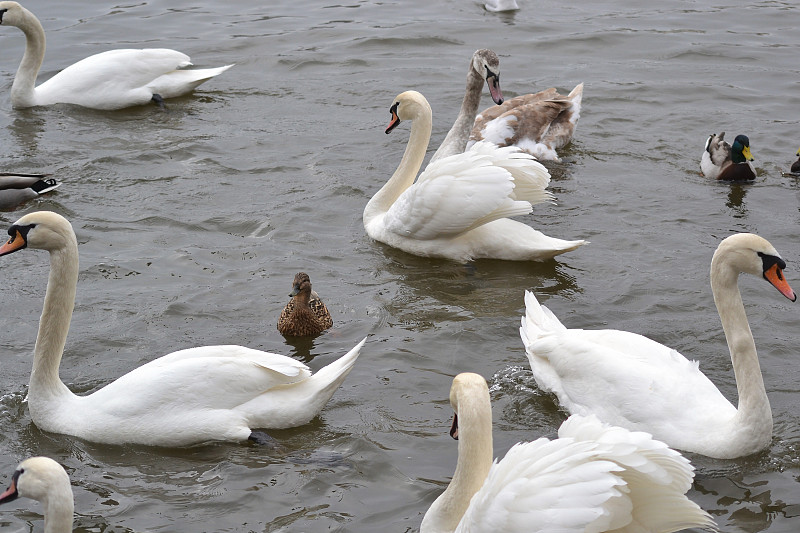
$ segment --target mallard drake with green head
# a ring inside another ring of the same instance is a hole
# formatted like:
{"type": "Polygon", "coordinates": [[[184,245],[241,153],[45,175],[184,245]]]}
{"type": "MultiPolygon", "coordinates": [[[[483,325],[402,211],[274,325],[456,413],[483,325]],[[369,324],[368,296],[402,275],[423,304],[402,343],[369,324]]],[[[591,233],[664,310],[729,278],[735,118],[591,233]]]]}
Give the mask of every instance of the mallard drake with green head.
{"type": "Polygon", "coordinates": [[[706,142],[700,165],[703,173],[708,178],[727,181],[743,181],[755,179],[756,175],[755,170],[752,164],[753,159],[750,149],[749,138],[745,135],[737,135],[732,146],[724,141],[724,131],[719,134],[711,134],[706,142]]]}
{"type": "Polygon", "coordinates": [[[7,172],[0,172],[0,210],[12,209],[18,205],[26,201],[57,188],[60,184],[54,179],[47,179],[47,174],[27,174],[7,172]]]}

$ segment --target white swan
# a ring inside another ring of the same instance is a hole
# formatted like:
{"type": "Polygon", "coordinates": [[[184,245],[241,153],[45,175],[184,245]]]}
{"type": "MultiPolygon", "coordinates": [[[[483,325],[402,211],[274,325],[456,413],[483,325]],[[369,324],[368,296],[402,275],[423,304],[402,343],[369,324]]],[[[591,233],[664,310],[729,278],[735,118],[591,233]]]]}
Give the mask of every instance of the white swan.
{"type": "Polygon", "coordinates": [[[24,202],[51,191],[60,186],[55,179],[47,178],[47,174],[27,174],[4,172],[0,172],[0,209],[11,209],[24,202]]]}
{"type": "Polygon", "coordinates": [[[391,178],[367,203],[362,217],[366,231],[371,238],[416,255],[447,258],[459,261],[487,258],[514,260],[545,260],[578,247],[587,241],[566,241],[549,237],[520,222],[505,217],[530,213],[531,205],[552,199],[546,189],[550,176],[546,169],[530,156],[512,148],[499,148],[489,143],[479,143],[466,152],[443,158],[429,165],[414,184],[415,178],[424,158],[431,133],[432,113],[427,100],[417,91],[408,91],[398,95],[391,107],[392,121],[385,132],[389,133],[401,120],[412,120],[410,139],[400,164],[391,178]]]}
{"type": "Polygon", "coordinates": [[[485,9],[492,12],[498,12],[518,10],[520,8],[517,4],[516,0],[489,0],[484,3],[485,9]]]}
{"type": "Polygon", "coordinates": [[[69,533],[73,531],[73,523],[74,501],[69,477],[64,468],[55,461],[46,457],[32,457],[19,464],[12,477],[11,483],[7,490],[0,494],[0,504],[12,501],[19,497],[29,498],[41,502],[44,508],[44,533],[69,533]]]}
{"type": "Polygon", "coordinates": [[[561,403],[570,413],[595,414],[605,422],[635,430],[645,431],[672,447],[717,458],[734,458],[758,452],[769,445],[772,433],[772,415],[761,372],[755,346],[737,284],[739,274],[743,272],[764,278],[793,302],[797,297],[783,276],[784,262],[770,242],[754,234],[736,234],[723,239],[714,254],[711,264],[711,287],[729,348],[738,390],[739,406],[735,408],[699,369],[697,362],[689,361],[676,351],[640,335],[624,331],[566,329],[549,309],[539,305],[532,293],[525,292],[526,314],[522,319],[520,333],[537,383],[543,389],[555,393],[561,403]]]}
{"type": "Polygon", "coordinates": [[[516,146],[541,160],[549,160],[560,161],[557,151],[571,142],[580,114],[583,89],[583,83],[579,83],[568,95],[560,95],[554,87],[535,93],[521,95],[507,100],[500,105],[487,108],[476,117],[472,131],[467,144],[468,149],[473,143],[483,140],[489,141],[500,146],[516,146]]]}
{"type": "Polygon", "coordinates": [[[74,104],[95,109],[111,110],[145,104],[153,100],[160,104],[164,99],[186,94],[205,81],[222,73],[233,65],[209,69],[187,70],[178,70],[191,64],[188,56],[178,51],[166,49],[118,49],[90,56],[68,67],[37,87],[35,83],[45,52],[45,32],[40,22],[32,13],[16,2],[2,1],[0,5],[0,25],[18,27],[26,36],[26,48],[11,89],[11,101],[14,108],[22,108],[60,103],[74,104]]]}
{"type": "Polygon", "coordinates": [[[493,51],[486,49],[478,49],[472,56],[467,76],[467,83],[459,114],[440,146],[431,158],[430,163],[444,157],[464,152],[472,129],[480,102],[484,79],[488,86],[492,100],[498,105],[503,103],[503,98],[499,83],[499,59],[493,51]]]}
{"type": "Polygon", "coordinates": [[[713,519],[684,495],[692,485],[693,469],[687,459],[649,435],[603,424],[595,417],[572,416],[559,428],[559,439],[552,441],[545,438],[513,446],[502,459],[493,463],[492,418],[489,394],[485,379],[476,374],[464,373],[454,379],[449,398],[455,411],[451,435],[458,439],[458,459],[455,472],[447,488],[430,507],[422,520],[420,533],[469,532],[473,533],[590,532],[614,531],[618,533],[669,532],[691,527],[698,527],[718,531],[713,519]]]}
{"type": "Polygon", "coordinates": [[[131,443],[162,446],[185,446],[211,441],[242,441],[259,436],[250,429],[285,428],[305,424],[319,413],[352,368],[366,339],[345,355],[312,375],[307,366],[289,357],[238,346],[205,346],[178,351],[153,360],[89,395],[77,397],[61,382],[58,372],[73,310],[78,274],[77,241],[71,225],[60,215],[49,212],[34,212],[19,219],[8,231],[11,238],[0,249],[0,257],[27,247],[47,250],[50,254],[50,274],[34,352],[33,368],[27,398],[32,421],[42,430],[71,435],[95,442],[114,444],[131,443]]]}

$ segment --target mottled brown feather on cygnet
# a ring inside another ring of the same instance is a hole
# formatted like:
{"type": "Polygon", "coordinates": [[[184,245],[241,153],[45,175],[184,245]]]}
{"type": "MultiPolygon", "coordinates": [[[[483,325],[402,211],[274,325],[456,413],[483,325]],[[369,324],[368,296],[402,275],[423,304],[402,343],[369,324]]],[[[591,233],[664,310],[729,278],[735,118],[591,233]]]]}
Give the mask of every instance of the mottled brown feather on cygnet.
{"type": "Polygon", "coordinates": [[[313,291],[309,276],[305,272],[300,272],[295,275],[292,286],[291,299],[284,308],[278,320],[277,329],[283,336],[303,336],[316,335],[333,326],[333,320],[328,310],[317,293],[313,291]]]}
{"type": "Polygon", "coordinates": [[[554,87],[535,93],[521,95],[504,101],[501,105],[491,106],[476,116],[467,147],[468,150],[476,141],[487,140],[499,146],[516,146],[541,160],[560,160],[557,151],[570,143],[580,115],[583,87],[581,82],[567,95],[561,95],[554,87]]]}

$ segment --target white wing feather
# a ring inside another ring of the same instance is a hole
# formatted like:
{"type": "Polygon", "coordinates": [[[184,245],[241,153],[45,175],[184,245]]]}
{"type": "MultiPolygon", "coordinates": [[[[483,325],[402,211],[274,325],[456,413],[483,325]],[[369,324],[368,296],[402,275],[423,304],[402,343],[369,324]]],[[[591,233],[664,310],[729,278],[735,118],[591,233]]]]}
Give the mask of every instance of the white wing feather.
{"type": "Polygon", "coordinates": [[[629,532],[653,531],[666,532],[699,526],[716,531],[716,526],[710,516],[684,496],[693,479],[693,469],[686,459],[649,435],[603,424],[597,418],[572,415],[559,430],[559,439],[551,441],[544,438],[512,447],[503,459],[493,465],[482,488],[475,494],[457,529],[460,533],[527,533],[534,531],[577,533],[612,531],[629,532]]]}
{"type": "Polygon", "coordinates": [[[454,236],[494,220],[530,213],[533,204],[551,200],[552,196],[545,189],[549,182],[549,172],[531,157],[513,148],[498,148],[490,143],[478,143],[469,151],[440,159],[430,164],[413,185],[406,190],[394,203],[385,215],[385,226],[387,230],[400,236],[423,240],[454,236]]]}
{"type": "Polygon", "coordinates": [[[688,360],[677,351],[641,335],[619,330],[598,330],[566,329],[546,307],[539,304],[532,293],[526,292],[526,314],[522,319],[520,333],[536,381],[540,388],[554,393],[565,408],[572,413],[595,414],[608,423],[633,429],[646,429],[681,450],[690,445],[689,438],[703,428],[713,427],[715,418],[735,416],[736,409],[700,370],[697,362],[688,360]],[[690,398],[699,405],[713,406],[713,410],[687,409],[684,402],[674,402],[673,398],[690,398]]]}

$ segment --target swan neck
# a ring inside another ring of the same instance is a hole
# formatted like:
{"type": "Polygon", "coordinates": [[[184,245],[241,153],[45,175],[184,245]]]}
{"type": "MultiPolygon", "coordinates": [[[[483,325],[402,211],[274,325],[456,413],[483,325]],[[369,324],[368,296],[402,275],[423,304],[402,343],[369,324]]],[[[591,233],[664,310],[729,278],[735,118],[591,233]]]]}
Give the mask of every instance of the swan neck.
{"type": "Polygon", "coordinates": [[[49,495],[46,501],[42,502],[44,507],[44,533],[71,533],[73,529],[74,501],[70,488],[66,492],[60,491],[56,493],[49,495]]]}
{"type": "Polygon", "coordinates": [[[769,401],[766,393],[755,344],[748,321],[738,285],[739,272],[715,256],[711,268],[711,284],[715,302],[729,349],[737,386],[739,400],[737,416],[741,419],[752,420],[762,424],[764,420],[771,420],[771,411],[769,401]]]}
{"type": "Polygon", "coordinates": [[[471,66],[467,76],[466,90],[458,116],[439,148],[430,161],[463,152],[469,139],[479,107],[483,85],[485,81],[471,66]]]}
{"type": "Polygon", "coordinates": [[[38,18],[23,7],[23,16],[17,27],[23,32],[26,38],[26,45],[24,54],[15,76],[11,91],[12,106],[27,106],[34,105],[34,97],[36,78],[41,67],[45,53],[46,45],[45,32],[38,18]]]}
{"type": "Polygon", "coordinates": [[[409,188],[413,183],[425,157],[432,130],[432,115],[429,110],[426,112],[422,112],[412,120],[409,140],[401,161],[395,172],[385,185],[377,192],[367,204],[364,213],[364,223],[368,224],[374,217],[386,212],[405,190],[409,188]]]}
{"type": "Polygon", "coordinates": [[[448,487],[435,503],[439,521],[438,531],[455,531],[468,507],[473,496],[483,486],[493,462],[492,427],[492,420],[490,403],[488,398],[463,398],[459,403],[458,426],[459,437],[458,444],[458,461],[454,474],[448,487]]]}
{"type": "Polygon", "coordinates": [[[77,243],[73,234],[65,246],[50,251],[50,273],[34,352],[33,369],[30,383],[29,398],[33,399],[44,394],[52,395],[69,394],[68,390],[59,377],[59,367],[65,345],[74,306],[78,273],[78,260],[77,243]]]}

